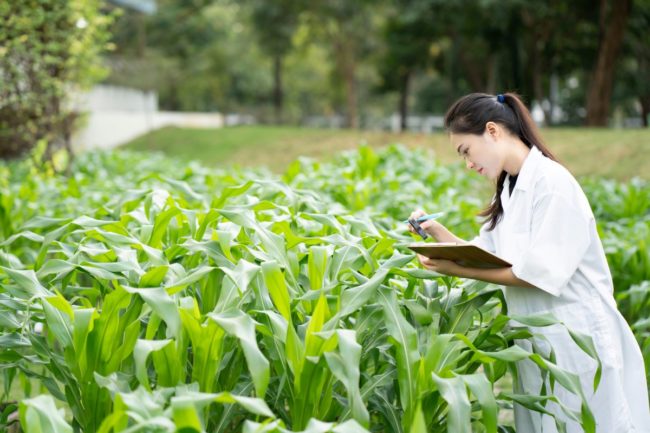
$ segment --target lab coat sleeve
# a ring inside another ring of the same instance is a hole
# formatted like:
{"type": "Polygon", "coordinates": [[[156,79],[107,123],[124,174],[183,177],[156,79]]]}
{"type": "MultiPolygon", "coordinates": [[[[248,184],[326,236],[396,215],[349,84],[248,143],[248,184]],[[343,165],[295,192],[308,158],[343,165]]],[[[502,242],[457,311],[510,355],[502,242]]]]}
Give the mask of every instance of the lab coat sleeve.
{"type": "Polygon", "coordinates": [[[593,218],[582,211],[575,202],[557,193],[551,193],[543,196],[534,204],[529,246],[519,259],[513,262],[512,272],[515,276],[555,296],[559,296],[561,292],[577,269],[590,244],[590,228],[593,218]]]}
{"type": "Polygon", "coordinates": [[[494,240],[493,235],[493,231],[488,231],[487,228],[488,224],[484,224],[479,231],[479,235],[470,241],[470,243],[478,246],[494,254],[496,253],[496,249],[494,240]]]}

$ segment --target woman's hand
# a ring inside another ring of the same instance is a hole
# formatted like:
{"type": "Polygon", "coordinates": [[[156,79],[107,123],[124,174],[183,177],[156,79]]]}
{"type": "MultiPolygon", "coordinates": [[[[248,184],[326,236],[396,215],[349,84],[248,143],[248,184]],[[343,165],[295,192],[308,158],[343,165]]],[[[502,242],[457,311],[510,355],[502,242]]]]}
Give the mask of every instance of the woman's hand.
{"type": "Polygon", "coordinates": [[[418,259],[424,268],[445,275],[463,277],[463,267],[459,265],[455,262],[449,260],[437,259],[432,259],[420,254],[417,254],[418,259]]]}
{"type": "MultiPolygon", "coordinates": [[[[437,235],[435,234],[440,232],[439,230],[441,227],[444,228],[444,226],[438,222],[434,220],[427,220],[420,223],[420,227],[429,235],[434,239],[439,240],[437,235]]],[[[423,210],[419,209],[411,213],[409,219],[416,219],[423,216],[428,214],[423,210]]],[[[418,234],[413,227],[409,224],[407,224],[409,231],[415,234],[418,234]]]]}

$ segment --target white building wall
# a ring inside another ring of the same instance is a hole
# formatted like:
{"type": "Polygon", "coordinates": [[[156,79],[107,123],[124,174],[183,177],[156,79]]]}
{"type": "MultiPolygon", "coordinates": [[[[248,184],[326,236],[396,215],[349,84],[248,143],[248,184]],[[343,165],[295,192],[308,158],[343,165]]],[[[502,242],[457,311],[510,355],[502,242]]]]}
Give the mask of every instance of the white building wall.
{"type": "Polygon", "coordinates": [[[77,97],[74,104],[77,109],[86,113],[85,123],[82,129],[75,134],[72,141],[74,149],[81,150],[114,148],[150,131],[166,126],[176,126],[190,128],[219,128],[224,126],[224,117],[219,113],[167,112],[158,110],[157,95],[153,92],[146,92],[138,90],[106,85],[95,86],[90,92],[77,97]]]}

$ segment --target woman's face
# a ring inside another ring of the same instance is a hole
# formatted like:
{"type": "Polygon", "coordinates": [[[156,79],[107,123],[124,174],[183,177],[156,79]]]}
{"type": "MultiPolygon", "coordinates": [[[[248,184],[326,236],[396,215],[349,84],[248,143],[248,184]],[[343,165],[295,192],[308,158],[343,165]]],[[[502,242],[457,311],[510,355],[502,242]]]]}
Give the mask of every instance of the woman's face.
{"type": "Polygon", "coordinates": [[[503,170],[503,161],[498,150],[497,140],[487,131],[483,135],[467,134],[458,134],[450,133],[450,139],[452,144],[459,155],[465,160],[467,168],[476,172],[492,180],[496,180],[503,170]]]}

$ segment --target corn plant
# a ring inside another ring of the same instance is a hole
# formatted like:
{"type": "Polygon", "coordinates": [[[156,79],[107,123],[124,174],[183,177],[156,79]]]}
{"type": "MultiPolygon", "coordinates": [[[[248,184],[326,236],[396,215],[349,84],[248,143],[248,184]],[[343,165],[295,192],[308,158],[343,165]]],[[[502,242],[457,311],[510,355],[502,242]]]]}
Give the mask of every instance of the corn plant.
{"type": "MultiPolygon", "coordinates": [[[[89,156],[88,168],[79,167],[78,192],[65,192],[70,180],[32,177],[27,183],[37,191],[58,191],[49,214],[46,199],[13,183],[3,189],[4,212],[17,212],[16,222],[5,234],[0,260],[1,366],[9,379],[18,371],[41,382],[51,394],[20,402],[21,423],[33,431],[219,431],[452,431],[499,431],[499,411],[516,403],[543,412],[557,385],[582,397],[582,408],[566,408],[556,421],[561,429],[567,418],[578,420],[588,432],[595,427],[576,376],[556,366],[553,354],[521,349],[514,340],[533,339],[537,327],[557,324],[551,317],[509,317],[501,292],[494,286],[460,281],[417,268],[404,245],[411,239],[387,200],[391,192],[372,188],[380,206],[365,201],[368,212],[355,212],[336,190],[345,184],[336,175],[331,188],[323,178],[310,185],[293,172],[289,183],[240,172],[211,172],[197,167],[187,168],[179,179],[161,174],[170,165],[165,159],[124,170],[122,156],[89,156]],[[509,373],[515,373],[518,360],[535,361],[546,381],[538,396],[495,391],[494,383],[509,373]],[[115,173],[113,193],[104,191],[93,173],[102,169],[101,159],[115,173]],[[68,408],[71,418],[57,417],[48,422],[47,414],[56,412],[53,398],[68,408]]],[[[397,170],[418,160],[397,147],[377,157],[362,148],[360,176],[387,183],[397,170]],[[393,166],[393,171],[376,175],[375,169],[393,166]]],[[[597,359],[589,337],[569,331],[578,347],[597,359]]],[[[438,196],[452,195],[453,182],[435,184],[438,196]]],[[[400,196],[404,207],[415,204],[409,196],[400,196]]],[[[344,167],[355,165],[350,155],[344,167]]]]}

